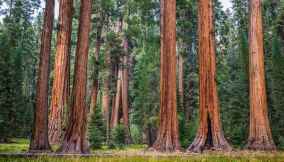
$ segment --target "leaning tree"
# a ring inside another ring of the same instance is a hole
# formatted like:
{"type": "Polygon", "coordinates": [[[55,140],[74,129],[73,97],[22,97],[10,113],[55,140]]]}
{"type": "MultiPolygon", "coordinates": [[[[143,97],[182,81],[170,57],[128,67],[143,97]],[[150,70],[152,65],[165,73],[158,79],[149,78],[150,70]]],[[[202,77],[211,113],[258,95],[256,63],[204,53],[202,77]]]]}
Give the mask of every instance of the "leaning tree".
{"type": "Polygon", "coordinates": [[[48,139],[48,89],[49,71],[49,67],[51,47],[52,32],[53,28],[54,10],[54,0],[46,0],[46,7],[44,16],[44,20],[42,33],[41,37],[40,58],[38,77],[37,82],[35,110],[34,126],[33,128],[29,151],[32,152],[43,152],[50,151],[50,147],[48,139]]]}
{"type": "Polygon", "coordinates": [[[160,86],[160,118],[158,135],[156,140],[153,146],[153,149],[164,152],[165,151],[180,151],[181,147],[179,141],[179,135],[177,114],[176,95],[176,41],[176,0],[161,0],[161,56],[160,86]]]}
{"type": "Polygon", "coordinates": [[[249,62],[250,102],[250,128],[248,141],[247,148],[254,150],[275,150],[276,148],[273,140],[269,123],[267,108],[267,101],[265,81],[264,53],[263,38],[262,15],[261,0],[250,0],[250,16],[249,39],[249,62]]]}
{"type": "Polygon", "coordinates": [[[216,81],[216,65],[215,36],[214,25],[213,4],[213,0],[199,0],[198,7],[198,38],[199,69],[199,98],[200,102],[199,111],[199,126],[197,134],[193,142],[188,149],[189,152],[200,152],[205,149],[210,149],[226,151],[230,151],[231,147],[228,143],[224,136],[220,120],[219,105],[217,90],[216,81]]]}
{"type": "Polygon", "coordinates": [[[64,153],[78,153],[80,154],[89,153],[89,149],[88,144],[86,137],[87,117],[88,110],[86,106],[86,95],[87,73],[88,56],[89,44],[89,36],[91,25],[91,12],[92,0],[81,0],[80,14],[79,23],[78,37],[76,53],[76,59],[74,72],[75,76],[74,81],[71,107],[68,126],[59,152],[64,153]]]}

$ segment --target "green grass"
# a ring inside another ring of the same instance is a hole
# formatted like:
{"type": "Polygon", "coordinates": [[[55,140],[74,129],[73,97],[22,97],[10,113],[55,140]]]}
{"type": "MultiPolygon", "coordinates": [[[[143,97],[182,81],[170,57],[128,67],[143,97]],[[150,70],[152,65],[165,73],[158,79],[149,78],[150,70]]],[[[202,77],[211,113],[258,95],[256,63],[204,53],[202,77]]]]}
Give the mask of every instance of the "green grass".
{"type": "Polygon", "coordinates": [[[235,157],[215,156],[193,156],[189,157],[164,157],[160,158],[154,157],[122,157],[104,158],[100,157],[86,158],[52,158],[48,157],[34,158],[0,158],[0,162],[283,162],[284,159],[280,157],[275,157],[271,158],[265,157],[253,157],[255,158],[247,157],[235,157]]]}
{"type": "MultiPolygon", "coordinates": [[[[18,158],[13,156],[9,157],[0,157],[0,162],[284,162],[284,152],[271,153],[259,152],[252,152],[240,151],[229,153],[223,153],[209,152],[202,154],[190,154],[190,155],[182,153],[178,154],[166,154],[151,152],[145,152],[145,145],[131,145],[122,149],[108,149],[106,146],[99,150],[95,150],[91,151],[96,155],[100,156],[86,157],[72,157],[68,156],[64,157],[51,157],[45,156],[29,158],[18,158]]],[[[11,155],[14,153],[23,153],[27,151],[29,145],[29,141],[25,139],[12,139],[13,142],[8,144],[0,144],[0,153],[11,153],[11,155]]]]}
{"type": "Polygon", "coordinates": [[[27,139],[13,139],[10,141],[12,141],[11,143],[3,144],[0,143],[0,153],[13,153],[26,152],[28,150],[29,142],[27,139]]]}

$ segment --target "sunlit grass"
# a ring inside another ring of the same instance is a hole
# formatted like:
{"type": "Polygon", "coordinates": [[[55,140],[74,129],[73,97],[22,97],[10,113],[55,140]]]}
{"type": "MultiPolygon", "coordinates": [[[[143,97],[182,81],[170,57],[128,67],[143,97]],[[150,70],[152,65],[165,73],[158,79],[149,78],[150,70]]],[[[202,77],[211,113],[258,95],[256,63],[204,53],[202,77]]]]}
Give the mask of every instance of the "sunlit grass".
{"type": "Polygon", "coordinates": [[[239,157],[241,158],[235,157],[213,156],[191,156],[189,157],[169,157],[165,158],[165,157],[160,158],[154,157],[122,157],[104,158],[100,157],[82,158],[76,157],[78,158],[52,158],[48,157],[34,158],[0,158],[0,161],[11,162],[283,162],[284,159],[280,157],[267,158],[263,157],[259,158],[257,157],[251,158],[253,157],[239,157]]]}
{"type": "Polygon", "coordinates": [[[0,143],[0,153],[15,153],[26,152],[28,149],[29,145],[29,141],[26,139],[12,139],[10,143],[6,143],[4,144],[0,143]]]}
{"type": "Polygon", "coordinates": [[[146,151],[146,145],[131,145],[126,147],[122,149],[110,149],[105,146],[101,149],[97,150],[92,150],[93,156],[89,157],[69,156],[59,157],[43,156],[30,158],[26,157],[16,158],[13,153],[25,153],[28,149],[29,141],[25,139],[13,139],[12,143],[6,144],[0,144],[0,153],[9,153],[5,155],[6,157],[0,155],[0,162],[284,162],[284,152],[276,152],[272,153],[262,152],[254,152],[238,151],[229,153],[207,152],[203,154],[189,154],[183,153],[173,154],[161,153],[146,151]],[[8,154],[11,157],[7,157],[8,154]]]}

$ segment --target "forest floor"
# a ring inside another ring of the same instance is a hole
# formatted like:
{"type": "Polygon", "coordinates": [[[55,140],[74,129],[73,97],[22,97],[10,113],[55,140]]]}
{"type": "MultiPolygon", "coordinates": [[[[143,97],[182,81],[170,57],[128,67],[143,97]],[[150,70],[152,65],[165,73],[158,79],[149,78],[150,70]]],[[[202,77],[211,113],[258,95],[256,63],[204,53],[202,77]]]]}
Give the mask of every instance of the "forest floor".
{"type": "Polygon", "coordinates": [[[202,154],[174,153],[159,153],[151,151],[146,151],[145,146],[141,145],[133,145],[126,147],[122,149],[108,149],[104,148],[99,150],[93,150],[91,155],[85,156],[77,156],[73,155],[65,156],[54,154],[35,156],[26,153],[28,149],[28,140],[24,139],[15,139],[14,142],[7,144],[0,144],[0,162],[42,162],[40,161],[49,162],[63,162],[67,161],[74,162],[200,162],[198,161],[205,162],[284,162],[284,151],[272,152],[258,152],[240,151],[236,151],[228,153],[216,152],[205,152],[202,154]]]}

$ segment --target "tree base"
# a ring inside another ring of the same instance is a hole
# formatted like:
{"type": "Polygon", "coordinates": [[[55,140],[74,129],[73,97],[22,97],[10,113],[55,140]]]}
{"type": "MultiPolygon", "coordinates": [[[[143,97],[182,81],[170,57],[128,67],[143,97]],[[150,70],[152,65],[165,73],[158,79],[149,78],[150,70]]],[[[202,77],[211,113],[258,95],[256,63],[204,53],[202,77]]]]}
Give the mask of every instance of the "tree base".
{"type": "Polygon", "coordinates": [[[62,145],[58,151],[57,152],[57,153],[64,154],[90,154],[90,150],[89,147],[88,142],[85,141],[81,143],[82,142],[78,142],[70,140],[71,141],[64,141],[62,145]]]}
{"type": "Polygon", "coordinates": [[[213,142],[211,141],[206,141],[206,138],[196,138],[192,144],[191,144],[187,150],[187,152],[201,153],[205,150],[222,151],[229,152],[233,150],[232,148],[224,138],[220,139],[218,142],[213,144],[213,142]]]}
{"type": "Polygon", "coordinates": [[[159,152],[182,152],[182,149],[179,143],[178,142],[176,143],[167,142],[166,140],[159,140],[155,142],[153,146],[154,147],[152,147],[148,150],[151,150],[159,152]]]}
{"type": "Polygon", "coordinates": [[[259,151],[276,151],[277,148],[276,147],[274,143],[272,142],[271,142],[264,140],[249,140],[247,146],[246,144],[246,149],[250,150],[259,151]]]}
{"type": "Polygon", "coordinates": [[[52,153],[52,150],[50,149],[29,149],[28,153],[35,154],[43,154],[52,153]]]}
{"type": "Polygon", "coordinates": [[[40,145],[40,146],[33,144],[31,144],[29,149],[28,152],[29,153],[34,153],[38,154],[43,153],[51,153],[52,151],[52,150],[49,144],[40,145]]]}

